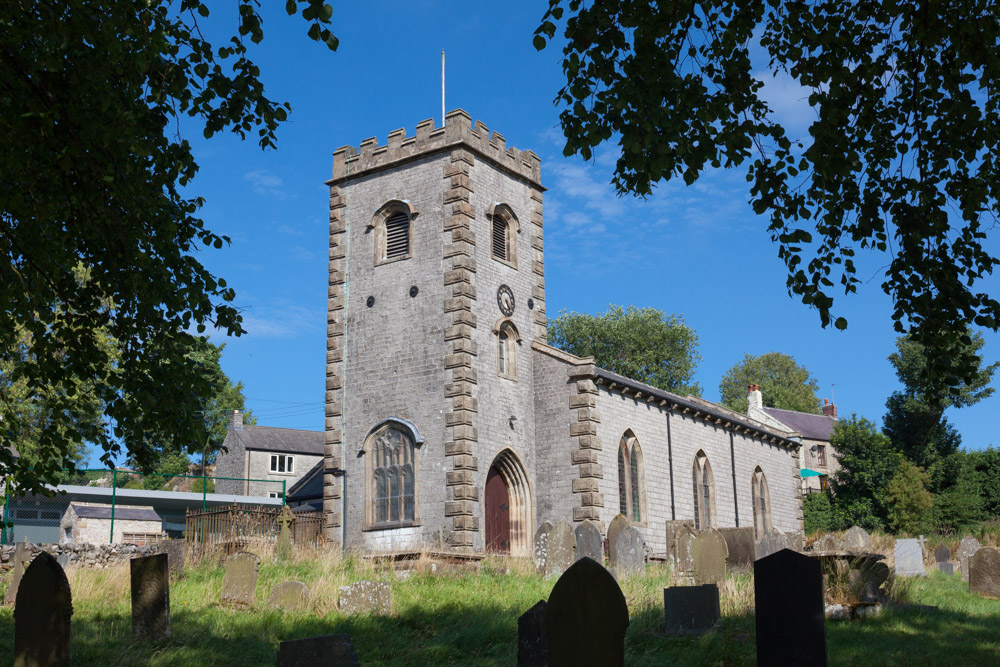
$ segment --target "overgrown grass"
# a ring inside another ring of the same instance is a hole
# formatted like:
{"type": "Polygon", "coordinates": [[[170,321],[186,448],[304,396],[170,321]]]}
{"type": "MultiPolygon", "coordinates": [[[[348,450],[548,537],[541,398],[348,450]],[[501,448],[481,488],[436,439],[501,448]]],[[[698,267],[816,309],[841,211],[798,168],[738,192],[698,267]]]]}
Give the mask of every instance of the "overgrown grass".
{"type": "MultiPolygon", "coordinates": [[[[131,641],[128,568],[70,571],[73,594],[73,663],[84,665],[273,665],[280,640],[334,633],[350,633],[363,664],[405,664],[482,665],[516,663],[517,617],[539,600],[547,598],[555,582],[536,575],[527,561],[495,558],[484,561],[479,571],[416,572],[402,580],[388,567],[359,559],[329,556],[314,560],[302,559],[284,565],[262,564],[254,608],[237,610],[219,603],[223,570],[207,562],[171,583],[172,637],[153,643],[131,641]],[[364,578],[391,581],[394,610],[393,616],[343,616],[335,609],[338,587],[364,578]],[[273,586],[288,579],[308,583],[313,596],[308,611],[292,613],[269,610],[266,601],[273,586]]],[[[900,590],[913,603],[939,606],[935,613],[901,608],[864,621],[827,622],[828,650],[831,665],[884,665],[914,662],[945,665],[1000,664],[1000,601],[971,596],[961,578],[934,573],[925,579],[909,579],[900,590]]],[[[645,576],[620,581],[629,606],[631,623],[626,638],[626,659],[629,664],[755,665],[752,573],[732,572],[721,588],[723,620],[720,630],[698,638],[662,637],[663,588],[671,584],[671,573],[665,566],[651,565],[645,576]]],[[[14,626],[12,609],[0,609],[0,664],[11,664],[14,626]]]]}

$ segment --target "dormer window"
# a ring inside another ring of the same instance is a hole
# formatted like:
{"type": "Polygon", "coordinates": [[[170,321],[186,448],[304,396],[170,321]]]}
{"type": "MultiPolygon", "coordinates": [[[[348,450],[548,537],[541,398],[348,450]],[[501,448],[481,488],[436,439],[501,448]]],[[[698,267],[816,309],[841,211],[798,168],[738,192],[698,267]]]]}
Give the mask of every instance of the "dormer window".
{"type": "Polygon", "coordinates": [[[511,208],[505,204],[494,204],[488,215],[491,226],[491,254],[492,258],[516,268],[516,261],[517,235],[519,231],[519,223],[511,208]]]}
{"type": "Polygon", "coordinates": [[[374,230],[375,260],[375,265],[410,258],[412,250],[413,219],[418,215],[408,201],[392,200],[382,206],[373,218],[368,227],[368,231],[374,230]]]}

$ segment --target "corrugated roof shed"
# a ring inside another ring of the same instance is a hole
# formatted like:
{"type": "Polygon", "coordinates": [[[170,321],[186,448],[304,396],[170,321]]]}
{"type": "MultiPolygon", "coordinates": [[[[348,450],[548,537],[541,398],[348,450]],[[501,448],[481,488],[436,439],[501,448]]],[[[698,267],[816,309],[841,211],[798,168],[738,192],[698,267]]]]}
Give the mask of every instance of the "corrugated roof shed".
{"type": "MultiPolygon", "coordinates": [[[[114,511],[114,518],[118,520],[163,521],[154,509],[123,506],[115,506],[114,511]]],[[[79,518],[98,519],[112,519],[112,507],[108,505],[79,505],[71,502],[71,507],[79,518]]]]}

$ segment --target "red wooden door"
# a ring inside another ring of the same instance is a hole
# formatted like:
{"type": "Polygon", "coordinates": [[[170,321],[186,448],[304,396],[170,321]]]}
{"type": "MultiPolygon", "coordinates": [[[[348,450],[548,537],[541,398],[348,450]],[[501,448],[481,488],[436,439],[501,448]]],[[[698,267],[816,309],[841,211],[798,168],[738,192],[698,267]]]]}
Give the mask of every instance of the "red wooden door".
{"type": "Polygon", "coordinates": [[[485,527],[486,549],[490,553],[510,554],[510,523],[509,494],[507,484],[494,466],[488,473],[485,491],[485,527]]]}

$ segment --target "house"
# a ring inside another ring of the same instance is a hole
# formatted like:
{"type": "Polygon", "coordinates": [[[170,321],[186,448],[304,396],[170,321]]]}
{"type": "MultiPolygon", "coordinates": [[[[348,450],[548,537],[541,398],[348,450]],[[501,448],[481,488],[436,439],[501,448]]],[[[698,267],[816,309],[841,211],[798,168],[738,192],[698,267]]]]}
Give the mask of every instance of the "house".
{"type": "Polygon", "coordinates": [[[110,538],[110,543],[151,544],[166,538],[162,526],[162,519],[151,506],[105,505],[77,503],[70,503],[60,521],[60,543],[107,543],[110,538]]]}
{"type": "Polygon", "coordinates": [[[229,429],[223,444],[224,450],[216,458],[216,491],[220,493],[280,498],[318,462],[323,459],[324,447],[324,432],[249,425],[243,425],[243,415],[237,410],[231,416],[229,429]]]}

